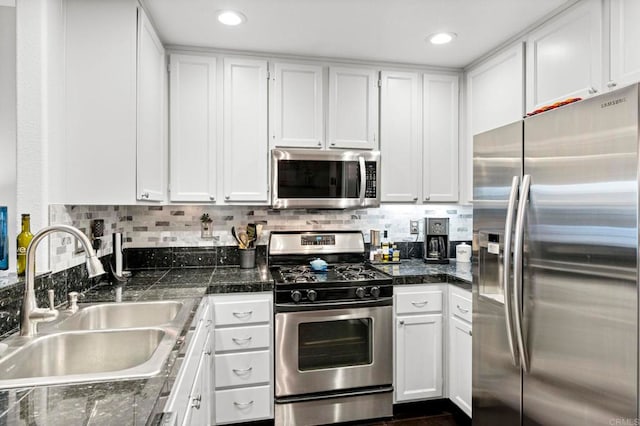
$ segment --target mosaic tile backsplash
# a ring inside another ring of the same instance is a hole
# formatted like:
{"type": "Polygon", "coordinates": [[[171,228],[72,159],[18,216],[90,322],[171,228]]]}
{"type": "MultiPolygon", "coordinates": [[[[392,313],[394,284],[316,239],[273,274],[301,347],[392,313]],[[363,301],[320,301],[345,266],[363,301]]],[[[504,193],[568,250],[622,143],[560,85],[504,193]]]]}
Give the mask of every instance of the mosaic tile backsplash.
{"type": "MultiPolygon", "coordinates": [[[[266,207],[250,206],[214,206],[192,205],[144,206],[98,206],[52,205],[50,209],[50,224],[64,223],[76,226],[88,233],[92,220],[104,219],[104,234],[99,256],[112,254],[112,233],[123,232],[123,248],[216,247],[237,245],[231,233],[231,227],[241,228],[250,223],[263,223],[263,231],[257,245],[267,245],[270,230],[339,230],[346,229],[363,231],[368,243],[370,229],[387,230],[390,241],[398,242],[423,241],[423,217],[448,217],[450,221],[450,240],[455,241],[469,241],[472,235],[472,207],[452,204],[410,205],[399,205],[395,204],[360,210],[273,210],[266,207]],[[206,212],[212,219],[212,238],[201,238],[199,217],[206,212]],[[416,235],[409,234],[409,220],[420,220],[420,233],[416,235]]],[[[60,237],[51,239],[51,268],[54,272],[84,263],[84,254],[74,254],[75,241],[61,233],[60,237]]]]}

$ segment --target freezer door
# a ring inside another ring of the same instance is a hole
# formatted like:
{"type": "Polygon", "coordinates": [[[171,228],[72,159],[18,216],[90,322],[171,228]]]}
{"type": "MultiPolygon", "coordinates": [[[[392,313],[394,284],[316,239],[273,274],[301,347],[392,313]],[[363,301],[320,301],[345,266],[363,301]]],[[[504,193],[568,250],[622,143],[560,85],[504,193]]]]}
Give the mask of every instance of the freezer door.
{"type": "Polygon", "coordinates": [[[521,387],[521,373],[510,346],[505,308],[504,279],[504,263],[505,220],[507,216],[507,207],[514,176],[519,180],[522,170],[522,143],[523,125],[521,121],[474,136],[474,181],[473,308],[473,372],[472,409],[474,425],[511,425],[520,423],[521,387]]]}
{"type": "Polygon", "coordinates": [[[523,331],[530,370],[523,375],[523,424],[528,425],[599,425],[622,424],[637,418],[638,342],[637,311],[638,183],[638,86],[632,86],[530,118],[525,121],[525,150],[524,173],[531,175],[531,186],[524,224],[523,331]]]}

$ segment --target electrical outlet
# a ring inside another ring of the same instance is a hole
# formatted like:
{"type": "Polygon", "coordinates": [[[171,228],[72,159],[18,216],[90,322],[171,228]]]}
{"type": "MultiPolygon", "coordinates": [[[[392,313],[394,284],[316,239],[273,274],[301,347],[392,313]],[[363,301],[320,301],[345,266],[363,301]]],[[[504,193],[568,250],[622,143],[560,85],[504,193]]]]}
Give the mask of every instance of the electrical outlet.
{"type": "Polygon", "coordinates": [[[417,220],[410,220],[410,234],[412,234],[414,235],[419,233],[419,221],[417,220]]]}

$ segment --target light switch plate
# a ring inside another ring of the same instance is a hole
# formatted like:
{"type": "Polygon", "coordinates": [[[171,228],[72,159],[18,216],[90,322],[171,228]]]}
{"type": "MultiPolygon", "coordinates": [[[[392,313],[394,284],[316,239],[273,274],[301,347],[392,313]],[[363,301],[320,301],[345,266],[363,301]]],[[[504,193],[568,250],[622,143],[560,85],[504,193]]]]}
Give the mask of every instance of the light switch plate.
{"type": "Polygon", "coordinates": [[[414,234],[414,235],[419,233],[419,221],[417,220],[410,220],[410,234],[414,234]]]}

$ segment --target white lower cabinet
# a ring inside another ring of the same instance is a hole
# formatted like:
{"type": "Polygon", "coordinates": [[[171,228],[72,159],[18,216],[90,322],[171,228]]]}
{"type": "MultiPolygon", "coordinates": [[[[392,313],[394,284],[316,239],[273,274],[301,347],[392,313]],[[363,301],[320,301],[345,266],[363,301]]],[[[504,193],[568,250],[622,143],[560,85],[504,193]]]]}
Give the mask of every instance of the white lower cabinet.
{"type": "Polygon", "coordinates": [[[449,398],[468,415],[471,416],[472,380],[472,335],[471,312],[471,292],[455,287],[449,287],[449,310],[448,339],[449,343],[448,358],[448,380],[449,398]]]}
{"type": "Polygon", "coordinates": [[[175,425],[187,425],[200,426],[212,423],[213,419],[211,394],[212,384],[212,354],[210,333],[212,321],[209,301],[205,297],[200,305],[186,337],[188,341],[184,350],[180,350],[176,367],[182,359],[176,379],[164,409],[165,412],[172,413],[175,425]]]}
{"type": "Polygon", "coordinates": [[[274,391],[273,378],[273,330],[272,293],[237,293],[210,296],[213,307],[215,321],[214,336],[215,345],[214,376],[215,424],[225,424],[273,418],[274,391]]]}
{"type": "Polygon", "coordinates": [[[395,346],[394,387],[395,391],[394,402],[412,401],[430,398],[443,397],[443,367],[442,320],[443,292],[447,287],[436,284],[434,285],[420,285],[398,286],[394,288],[395,318],[394,342],[395,346]]]}

